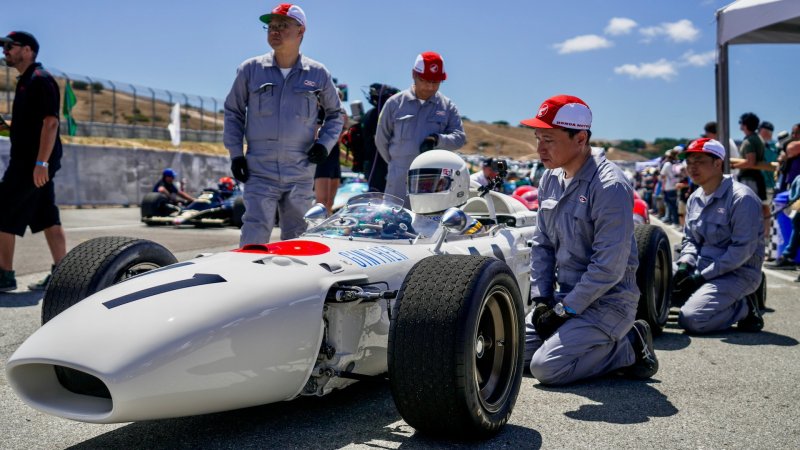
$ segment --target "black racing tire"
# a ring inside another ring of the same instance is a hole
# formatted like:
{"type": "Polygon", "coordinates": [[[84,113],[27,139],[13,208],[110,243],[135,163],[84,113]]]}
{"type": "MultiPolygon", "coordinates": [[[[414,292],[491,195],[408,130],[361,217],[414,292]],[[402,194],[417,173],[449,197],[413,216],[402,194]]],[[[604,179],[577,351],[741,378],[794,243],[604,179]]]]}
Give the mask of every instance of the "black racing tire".
{"type": "Polygon", "coordinates": [[[42,307],[42,325],[68,308],[96,292],[138,274],[178,262],[171,252],[161,245],[151,241],[136,238],[111,236],[91,239],[80,244],[70,251],[56,268],[45,292],[42,307]]]}
{"type": "Polygon", "coordinates": [[[231,222],[233,226],[241,228],[243,224],[243,216],[245,212],[245,206],[244,201],[241,195],[234,200],[233,205],[231,222]]]}
{"type": "Polygon", "coordinates": [[[661,334],[668,319],[671,302],[672,275],[672,253],[667,235],[661,228],[653,225],[641,224],[635,226],[634,233],[637,245],[639,264],[636,275],[637,283],[641,294],[637,310],[637,319],[642,319],[648,322],[654,334],[661,334]]]}
{"type": "Polygon", "coordinates": [[[142,200],[140,210],[142,219],[149,217],[154,217],[166,215],[166,213],[168,198],[159,192],[150,192],[145,194],[142,200]]]}
{"type": "Polygon", "coordinates": [[[510,417],[520,388],[523,365],[524,336],[523,307],[519,289],[513,274],[505,263],[493,258],[464,255],[436,255],[424,259],[416,264],[406,276],[393,310],[388,345],[388,365],[391,391],[396,405],[403,419],[420,433],[458,439],[484,439],[497,434],[510,417]]]}

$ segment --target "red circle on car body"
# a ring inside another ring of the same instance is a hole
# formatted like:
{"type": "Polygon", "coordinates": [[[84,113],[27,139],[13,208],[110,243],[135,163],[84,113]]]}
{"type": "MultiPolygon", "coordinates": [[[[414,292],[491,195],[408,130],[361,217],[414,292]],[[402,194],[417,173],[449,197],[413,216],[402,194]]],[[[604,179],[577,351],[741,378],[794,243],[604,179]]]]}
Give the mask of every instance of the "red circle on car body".
{"type": "Polygon", "coordinates": [[[302,240],[292,240],[290,241],[283,241],[267,244],[248,244],[241,248],[234,250],[235,252],[267,254],[287,256],[315,256],[324,254],[330,252],[330,247],[319,242],[302,240]]]}

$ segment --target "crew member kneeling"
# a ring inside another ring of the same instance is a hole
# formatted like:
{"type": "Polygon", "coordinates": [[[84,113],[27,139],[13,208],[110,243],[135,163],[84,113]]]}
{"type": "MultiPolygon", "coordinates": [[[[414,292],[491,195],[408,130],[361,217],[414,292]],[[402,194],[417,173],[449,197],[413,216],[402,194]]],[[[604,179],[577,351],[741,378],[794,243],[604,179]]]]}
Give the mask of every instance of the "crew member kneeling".
{"type": "Polygon", "coordinates": [[[761,201],[751,189],[723,174],[724,147],[716,140],[702,138],[692,142],[680,156],[686,159],[687,171],[693,182],[701,187],[694,192],[687,201],[686,223],[677,270],[673,278],[673,303],[686,302],[680,307],[679,326],[692,333],[706,333],[725,329],[738,322],[737,329],[744,331],[761,331],[764,323],[755,299],[744,296],[757,289],[761,281],[761,268],[764,257],[763,221],[756,219],[761,217],[761,201]]]}
{"type": "Polygon", "coordinates": [[[531,270],[531,295],[538,303],[527,319],[525,359],[530,362],[530,372],[543,384],[558,385],[619,370],[634,378],[647,379],[659,370],[652,343],[652,333],[647,322],[635,318],[640,293],[636,283],[637,249],[633,233],[633,192],[622,171],[603,156],[592,156],[589,144],[592,114],[588,106],[578,97],[560,95],[546,100],[539,108],[537,117],[523,121],[523,125],[534,128],[541,160],[547,169],[540,180],[538,225],[533,238],[531,270]]]}

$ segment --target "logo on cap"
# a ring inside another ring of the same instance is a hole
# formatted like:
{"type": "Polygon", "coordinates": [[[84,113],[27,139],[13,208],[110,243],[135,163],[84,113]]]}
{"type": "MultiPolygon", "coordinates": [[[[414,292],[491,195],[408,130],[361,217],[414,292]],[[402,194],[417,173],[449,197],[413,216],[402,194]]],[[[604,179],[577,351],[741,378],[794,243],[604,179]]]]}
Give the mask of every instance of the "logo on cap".
{"type": "Polygon", "coordinates": [[[542,117],[547,114],[549,108],[547,104],[546,103],[541,106],[537,115],[537,117],[542,117]]]}
{"type": "Polygon", "coordinates": [[[436,64],[431,64],[429,67],[430,71],[433,73],[437,73],[439,69],[438,65],[436,64]]]}

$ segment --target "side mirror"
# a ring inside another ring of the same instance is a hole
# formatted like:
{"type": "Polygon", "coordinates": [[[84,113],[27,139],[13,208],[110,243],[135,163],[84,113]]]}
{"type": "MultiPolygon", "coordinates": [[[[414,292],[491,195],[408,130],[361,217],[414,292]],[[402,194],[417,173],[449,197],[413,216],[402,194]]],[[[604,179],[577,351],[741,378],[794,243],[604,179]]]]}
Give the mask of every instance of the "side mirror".
{"type": "Polygon", "coordinates": [[[468,224],[469,219],[466,213],[462,210],[455,207],[450,207],[443,215],[441,219],[441,223],[446,230],[450,232],[457,233],[464,231],[468,224]]]}
{"type": "Polygon", "coordinates": [[[327,208],[321,203],[317,203],[309,209],[304,215],[304,219],[308,222],[319,222],[323,220],[327,217],[328,213],[327,208]]]}

